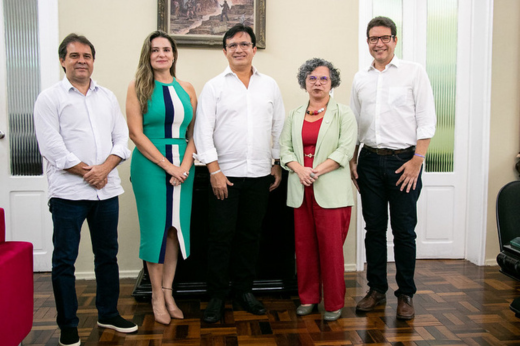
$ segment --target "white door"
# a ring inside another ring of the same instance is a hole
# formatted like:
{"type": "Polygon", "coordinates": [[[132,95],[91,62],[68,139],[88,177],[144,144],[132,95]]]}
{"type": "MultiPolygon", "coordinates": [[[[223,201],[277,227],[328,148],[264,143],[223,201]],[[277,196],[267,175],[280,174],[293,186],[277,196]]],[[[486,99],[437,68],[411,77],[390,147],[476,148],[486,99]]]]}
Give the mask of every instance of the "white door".
{"type": "MultiPolygon", "coordinates": [[[[466,222],[469,217],[468,206],[472,202],[467,200],[469,183],[468,174],[468,157],[476,157],[469,145],[471,141],[469,115],[472,96],[470,90],[487,87],[483,85],[475,85],[472,79],[472,64],[471,45],[476,33],[472,24],[476,19],[471,17],[486,10],[489,6],[489,1],[475,2],[468,0],[360,0],[360,29],[359,40],[360,68],[368,66],[373,59],[369,54],[366,42],[366,24],[376,15],[388,16],[396,21],[401,46],[395,49],[399,58],[419,62],[428,69],[427,62],[433,60],[432,55],[449,55],[449,48],[434,49],[427,43],[432,37],[433,28],[428,27],[429,15],[436,11],[444,15],[448,12],[450,5],[453,10],[451,29],[441,26],[441,34],[435,38],[441,42],[452,41],[454,49],[453,62],[456,66],[452,84],[455,103],[451,105],[455,114],[454,129],[451,133],[451,152],[453,156],[451,167],[442,172],[426,169],[422,176],[423,187],[418,204],[417,247],[417,258],[421,259],[438,258],[468,258],[466,222]]],[[[362,270],[365,259],[364,239],[365,233],[361,207],[358,207],[358,270],[362,270]]],[[[390,262],[394,259],[391,229],[388,225],[388,258],[390,262]]],[[[445,129],[441,130],[439,115],[442,107],[437,106],[438,126],[436,136],[447,137],[445,129]]],[[[473,122],[479,122],[478,114],[472,114],[473,122]]],[[[486,153],[482,153],[484,163],[486,153]]],[[[358,197],[358,206],[362,205],[358,197]]]]}
{"type": "MultiPolygon", "coordinates": [[[[467,192],[468,157],[467,153],[469,137],[468,128],[469,116],[467,107],[463,107],[467,98],[467,91],[470,87],[467,82],[469,54],[464,48],[465,44],[470,41],[471,31],[467,19],[470,13],[469,2],[453,0],[423,0],[414,3],[415,11],[404,12],[409,18],[403,17],[403,32],[410,32],[405,38],[413,43],[406,48],[407,41],[403,42],[405,59],[414,59],[428,68],[428,60],[432,60],[440,55],[447,60],[446,55],[453,54],[453,80],[456,87],[451,91],[455,100],[451,111],[455,114],[455,125],[451,132],[453,139],[453,158],[452,165],[445,173],[427,166],[423,176],[423,188],[418,204],[417,247],[417,258],[464,258],[465,253],[467,192]],[[428,22],[437,15],[445,15],[450,12],[454,14],[453,18],[444,20],[443,26],[452,28],[432,28],[428,22]],[[436,40],[442,41],[443,45],[429,45],[428,41],[433,35],[428,33],[429,29],[438,30],[439,34],[435,36],[436,40]],[[449,37],[443,39],[447,32],[449,37]]],[[[443,141],[442,116],[443,108],[449,108],[437,102],[436,109],[438,118],[437,131],[433,140],[443,141]]],[[[446,89],[437,91],[436,98],[440,98],[440,94],[450,91],[446,89]]],[[[434,76],[430,75],[433,84],[434,76]]]]}
{"type": "MultiPolygon", "coordinates": [[[[53,84],[59,80],[59,67],[57,55],[58,45],[58,21],[57,0],[45,1],[18,2],[18,0],[3,0],[0,9],[0,129],[5,135],[0,141],[0,207],[5,208],[6,220],[6,240],[11,241],[27,241],[32,243],[34,247],[34,271],[51,271],[52,241],[52,221],[47,205],[47,184],[45,175],[23,175],[12,171],[11,165],[13,161],[11,154],[13,147],[21,147],[11,142],[17,137],[9,129],[9,109],[9,101],[14,96],[9,96],[7,87],[9,70],[6,58],[12,60],[14,55],[6,51],[6,33],[11,31],[5,27],[7,21],[15,21],[21,19],[20,11],[27,14],[27,7],[33,5],[38,14],[40,69],[40,90],[53,84]],[[16,8],[21,4],[26,5],[25,9],[16,8]]],[[[27,52],[34,52],[37,47],[27,46],[27,52]]],[[[17,151],[17,155],[23,155],[27,152],[22,148],[17,151]]],[[[24,77],[9,79],[23,82],[24,77]]],[[[18,55],[15,59],[24,59],[18,55]]],[[[23,96],[17,94],[14,98],[23,96]]]]}

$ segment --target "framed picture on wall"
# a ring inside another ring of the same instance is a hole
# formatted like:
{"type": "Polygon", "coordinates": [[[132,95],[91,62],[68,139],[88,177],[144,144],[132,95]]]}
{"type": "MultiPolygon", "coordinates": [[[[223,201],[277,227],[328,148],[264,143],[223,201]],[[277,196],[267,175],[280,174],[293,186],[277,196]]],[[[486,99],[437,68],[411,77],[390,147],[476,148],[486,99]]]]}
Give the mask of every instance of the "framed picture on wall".
{"type": "Polygon", "coordinates": [[[179,45],[212,46],[222,46],[222,35],[235,24],[242,23],[253,28],[257,39],[257,48],[265,48],[265,40],[266,0],[158,0],[158,29],[171,34],[179,45]]]}

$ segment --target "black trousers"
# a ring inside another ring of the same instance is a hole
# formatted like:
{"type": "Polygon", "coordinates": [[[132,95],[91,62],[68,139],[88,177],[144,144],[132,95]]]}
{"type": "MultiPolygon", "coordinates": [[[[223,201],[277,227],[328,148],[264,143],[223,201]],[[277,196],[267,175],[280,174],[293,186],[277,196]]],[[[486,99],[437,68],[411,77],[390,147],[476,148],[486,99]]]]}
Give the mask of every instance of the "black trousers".
{"type": "Polygon", "coordinates": [[[216,199],[210,187],[209,204],[210,227],[208,238],[208,274],[207,278],[208,292],[211,297],[224,299],[229,294],[229,286],[230,280],[236,293],[249,293],[252,289],[259,248],[259,242],[262,224],[266,212],[269,195],[269,187],[274,178],[269,175],[261,178],[247,178],[227,177],[234,186],[228,186],[228,198],[222,200],[216,199]]]}
{"type": "Polygon", "coordinates": [[[397,296],[403,294],[413,297],[417,290],[414,280],[416,257],[416,236],[415,229],[417,222],[417,203],[422,187],[421,172],[418,179],[416,189],[409,192],[403,191],[396,184],[402,173],[396,174],[395,171],[405,163],[413,158],[414,152],[409,152],[385,156],[364,149],[360,152],[358,168],[358,182],[360,189],[364,219],[366,223],[366,234],[365,241],[367,264],[367,273],[368,287],[383,294],[388,290],[387,273],[387,242],[388,210],[390,210],[390,219],[393,236],[396,271],[396,281],[399,289],[393,293],[397,296]]]}

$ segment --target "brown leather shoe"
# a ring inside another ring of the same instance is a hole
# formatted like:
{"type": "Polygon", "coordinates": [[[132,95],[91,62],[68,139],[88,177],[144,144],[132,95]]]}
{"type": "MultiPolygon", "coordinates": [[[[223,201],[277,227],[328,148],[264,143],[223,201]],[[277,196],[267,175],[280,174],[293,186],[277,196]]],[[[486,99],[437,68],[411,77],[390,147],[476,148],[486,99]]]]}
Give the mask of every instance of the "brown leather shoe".
{"type": "Polygon", "coordinates": [[[359,302],[356,307],[356,310],[366,312],[372,311],[376,306],[386,303],[386,296],[384,293],[380,293],[374,290],[369,290],[369,291],[365,297],[360,301],[359,302]]]}
{"type": "Polygon", "coordinates": [[[415,314],[412,297],[403,294],[398,297],[397,315],[397,319],[405,320],[409,320],[414,318],[415,314]]]}

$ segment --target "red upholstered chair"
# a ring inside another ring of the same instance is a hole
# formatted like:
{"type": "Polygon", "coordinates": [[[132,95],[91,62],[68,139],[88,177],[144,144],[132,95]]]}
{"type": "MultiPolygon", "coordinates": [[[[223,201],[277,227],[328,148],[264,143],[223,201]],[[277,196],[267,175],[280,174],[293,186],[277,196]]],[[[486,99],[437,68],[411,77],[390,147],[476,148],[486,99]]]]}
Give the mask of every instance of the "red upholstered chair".
{"type": "Polygon", "coordinates": [[[33,281],[33,246],[30,242],[9,241],[5,242],[5,218],[4,209],[0,208],[0,344],[4,346],[14,346],[20,344],[30,331],[33,323],[33,294],[34,290],[33,281]]]}

